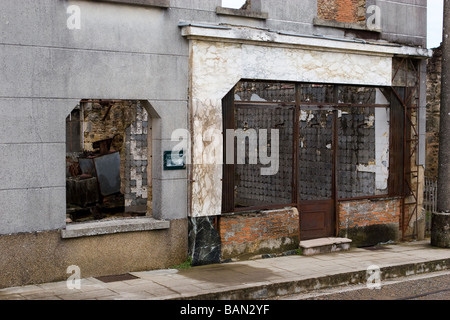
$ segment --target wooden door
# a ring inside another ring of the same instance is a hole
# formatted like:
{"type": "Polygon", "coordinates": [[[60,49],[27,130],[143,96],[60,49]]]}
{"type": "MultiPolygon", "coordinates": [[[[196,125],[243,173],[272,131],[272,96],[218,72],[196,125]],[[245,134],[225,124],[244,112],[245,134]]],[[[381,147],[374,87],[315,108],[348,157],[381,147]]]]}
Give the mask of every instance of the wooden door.
{"type": "Polygon", "coordinates": [[[337,116],[335,111],[331,110],[312,109],[306,110],[302,109],[299,130],[300,137],[299,142],[299,173],[298,192],[300,220],[300,236],[301,240],[305,240],[335,236],[336,212],[336,146],[336,122],[337,116]]]}

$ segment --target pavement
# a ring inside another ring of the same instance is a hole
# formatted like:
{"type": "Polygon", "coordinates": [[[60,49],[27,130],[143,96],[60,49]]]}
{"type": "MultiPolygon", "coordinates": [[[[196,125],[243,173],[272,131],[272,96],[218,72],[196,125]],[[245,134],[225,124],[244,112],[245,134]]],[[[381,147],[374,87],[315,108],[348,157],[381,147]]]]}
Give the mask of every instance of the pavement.
{"type": "Polygon", "coordinates": [[[186,269],[172,269],[129,273],[127,279],[117,277],[111,282],[101,278],[81,278],[80,287],[75,289],[68,288],[67,281],[1,289],[0,300],[252,300],[275,299],[280,296],[310,292],[321,289],[357,284],[367,284],[370,274],[367,269],[379,270],[381,281],[395,278],[448,270],[450,270],[450,249],[432,247],[429,240],[379,246],[375,249],[353,248],[349,250],[312,256],[294,255],[234,262],[205,266],[193,267],[186,269]]]}

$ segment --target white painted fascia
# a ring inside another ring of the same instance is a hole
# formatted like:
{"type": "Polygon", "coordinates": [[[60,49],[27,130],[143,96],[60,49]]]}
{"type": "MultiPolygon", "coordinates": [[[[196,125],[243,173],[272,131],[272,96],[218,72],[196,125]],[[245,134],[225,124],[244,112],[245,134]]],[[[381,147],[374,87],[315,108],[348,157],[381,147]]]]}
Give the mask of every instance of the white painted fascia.
{"type": "Polygon", "coordinates": [[[405,46],[397,44],[367,41],[359,39],[339,38],[315,35],[305,35],[260,29],[241,27],[235,27],[186,23],[183,22],[179,24],[182,36],[192,40],[214,41],[240,43],[243,44],[247,43],[255,45],[272,46],[282,47],[283,46],[307,49],[357,53],[386,56],[399,56],[412,57],[420,59],[426,59],[432,57],[432,50],[416,47],[405,46]]]}

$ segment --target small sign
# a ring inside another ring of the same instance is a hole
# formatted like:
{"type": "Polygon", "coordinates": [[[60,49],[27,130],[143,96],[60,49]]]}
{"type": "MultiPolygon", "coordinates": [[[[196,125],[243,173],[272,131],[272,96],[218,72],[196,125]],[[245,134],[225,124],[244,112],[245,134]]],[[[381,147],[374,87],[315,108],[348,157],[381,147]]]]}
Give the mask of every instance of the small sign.
{"type": "Polygon", "coordinates": [[[184,152],[185,151],[181,150],[179,152],[175,151],[168,151],[164,152],[164,170],[182,170],[186,169],[186,165],[184,152]]]}

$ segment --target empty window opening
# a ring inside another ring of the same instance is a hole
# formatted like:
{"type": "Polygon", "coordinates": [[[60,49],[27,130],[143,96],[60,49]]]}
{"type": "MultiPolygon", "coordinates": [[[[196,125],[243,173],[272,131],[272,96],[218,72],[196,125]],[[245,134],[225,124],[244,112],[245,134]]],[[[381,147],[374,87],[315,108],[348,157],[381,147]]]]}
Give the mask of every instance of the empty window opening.
{"type": "Polygon", "coordinates": [[[66,177],[67,223],[97,220],[150,216],[152,195],[150,174],[151,160],[149,156],[151,133],[151,119],[140,101],[134,100],[82,100],[78,106],[72,111],[66,121],[66,177]]]}
{"type": "Polygon", "coordinates": [[[236,9],[251,9],[251,0],[222,0],[222,7],[236,9]]]}

